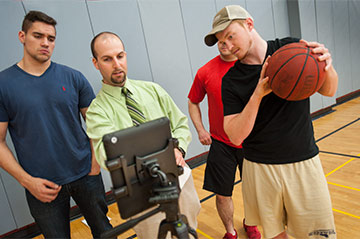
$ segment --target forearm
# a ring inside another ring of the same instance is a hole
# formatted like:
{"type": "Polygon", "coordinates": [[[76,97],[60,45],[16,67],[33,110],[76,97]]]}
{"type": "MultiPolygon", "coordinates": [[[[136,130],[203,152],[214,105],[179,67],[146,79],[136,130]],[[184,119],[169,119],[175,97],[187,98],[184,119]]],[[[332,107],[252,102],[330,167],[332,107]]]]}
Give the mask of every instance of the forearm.
{"type": "Polygon", "coordinates": [[[92,154],[91,161],[91,170],[89,174],[90,175],[98,175],[100,172],[100,167],[96,159],[95,152],[93,148],[92,140],[90,138],[91,154],[92,154]]]}
{"type": "Polygon", "coordinates": [[[173,137],[178,139],[179,143],[179,146],[185,150],[186,152],[188,146],[191,141],[191,135],[190,130],[188,126],[188,121],[185,115],[183,115],[185,116],[179,119],[178,119],[177,123],[172,126],[172,131],[173,137]]]}
{"type": "Polygon", "coordinates": [[[331,64],[331,66],[325,73],[325,78],[324,82],[322,86],[318,91],[321,95],[327,96],[331,97],[334,96],[337,90],[338,84],[338,75],[333,66],[331,64]]]}
{"type": "Polygon", "coordinates": [[[21,166],[17,161],[12,153],[8,147],[5,141],[4,141],[0,143],[0,166],[17,180],[23,187],[28,188],[29,183],[31,182],[32,176],[27,173],[21,166]]]}
{"type": "Polygon", "coordinates": [[[230,115],[224,117],[224,128],[225,132],[228,136],[231,142],[236,145],[240,145],[247,137],[253,129],[262,97],[260,97],[255,94],[253,94],[245,107],[241,113],[230,115]]]}
{"type": "Polygon", "coordinates": [[[199,135],[202,131],[206,131],[203,124],[202,119],[201,112],[199,104],[192,103],[189,99],[188,104],[188,108],[190,116],[190,117],[197,132],[199,135]]]}

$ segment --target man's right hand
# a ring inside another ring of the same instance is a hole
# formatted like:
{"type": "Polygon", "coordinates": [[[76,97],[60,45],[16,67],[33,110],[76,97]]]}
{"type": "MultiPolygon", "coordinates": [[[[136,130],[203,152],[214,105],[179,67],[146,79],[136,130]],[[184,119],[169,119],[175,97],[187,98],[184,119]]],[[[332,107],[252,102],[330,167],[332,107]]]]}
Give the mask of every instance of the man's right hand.
{"type": "Polygon", "coordinates": [[[200,141],[202,145],[210,145],[212,142],[211,136],[209,132],[205,130],[202,130],[202,131],[198,133],[199,141],[200,141]]]}
{"type": "Polygon", "coordinates": [[[268,56],[264,64],[263,64],[259,80],[256,88],[253,94],[254,96],[259,98],[261,99],[265,96],[272,92],[272,90],[270,87],[269,81],[269,77],[267,75],[265,78],[265,73],[268,66],[268,61],[269,63],[270,56],[268,56]]]}
{"type": "Polygon", "coordinates": [[[33,177],[30,183],[28,183],[27,190],[35,197],[39,200],[44,203],[53,201],[57,196],[62,187],[52,182],[45,179],[33,177]]]}

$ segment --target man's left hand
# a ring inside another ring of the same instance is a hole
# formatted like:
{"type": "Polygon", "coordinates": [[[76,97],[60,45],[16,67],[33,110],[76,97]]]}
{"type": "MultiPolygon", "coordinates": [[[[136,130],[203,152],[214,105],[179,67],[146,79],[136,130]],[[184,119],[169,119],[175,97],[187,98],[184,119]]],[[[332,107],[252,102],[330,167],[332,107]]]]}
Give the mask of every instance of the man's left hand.
{"type": "Polygon", "coordinates": [[[176,164],[181,166],[184,167],[185,165],[185,161],[180,150],[178,148],[174,148],[174,152],[176,161],[176,164]]]}

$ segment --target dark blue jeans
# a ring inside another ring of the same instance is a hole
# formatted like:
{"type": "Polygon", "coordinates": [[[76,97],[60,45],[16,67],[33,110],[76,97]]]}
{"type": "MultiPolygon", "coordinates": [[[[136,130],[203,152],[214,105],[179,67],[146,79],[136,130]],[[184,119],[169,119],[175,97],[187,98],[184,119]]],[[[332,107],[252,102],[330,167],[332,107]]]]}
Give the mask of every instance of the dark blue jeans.
{"type": "Polygon", "coordinates": [[[61,190],[55,200],[49,203],[44,203],[35,198],[31,193],[26,190],[26,197],[31,214],[34,218],[45,238],[70,238],[70,197],[73,198],[90,227],[92,234],[94,238],[99,238],[101,233],[112,228],[106,215],[108,208],[105,199],[105,192],[101,174],[93,176],[87,175],[73,182],[63,185],[61,190]]]}

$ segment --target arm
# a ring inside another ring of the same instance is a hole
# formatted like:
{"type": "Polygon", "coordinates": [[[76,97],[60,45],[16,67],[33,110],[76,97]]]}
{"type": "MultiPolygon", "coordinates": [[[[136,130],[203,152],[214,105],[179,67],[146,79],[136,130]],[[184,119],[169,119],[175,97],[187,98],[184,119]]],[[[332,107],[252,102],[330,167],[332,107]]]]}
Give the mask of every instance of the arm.
{"type": "Polygon", "coordinates": [[[24,187],[34,196],[39,200],[43,202],[50,202],[54,200],[57,196],[59,191],[61,190],[61,186],[59,186],[54,183],[44,179],[38,178],[33,177],[24,170],[17,161],[12,153],[8,147],[6,143],[6,135],[8,126],[8,122],[0,122],[0,166],[11,175],[24,187]]]}
{"type": "MultiPolygon", "coordinates": [[[[179,146],[186,152],[188,146],[191,141],[191,135],[188,124],[188,118],[184,115],[164,89],[159,86],[156,89],[157,93],[160,97],[158,98],[160,99],[159,103],[161,106],[163,111],[170,121],[170,125],[172,133],[172,137],[177,138],[179,142],[179,146]]],[[[180,151],[175,148],[174,151],[177,164],[183,166],[185,165],[185,161],[180,151]]]]}
{"type": "Polygon", "coordinates": [[[255,90],[241,113],[234,114],[225,116],[224,119],[224,130],[227,135],[232,143],[236,145],[240,145],[247,137],[253,129],[254,125],[262,98],[271,92],[270,87],[268,83],[269,77],[264,78],[264,74],[270,57],[268,57],[265,62],[262,68],[259,81],[255,90]]]}
{"type": "MultiPolygon", "coordinates": [[[[88,175],[98,175],[100,172],[100,167],[96,160],[95,154],[92,141],[90,138],[91,156],[92,154],[91,163],[91,169],[88,175]]],[[[86,114],[88,107],[84,108],[81,108],[80,111],[83,118],[86,123],[86,114]]]]}
{"type": "Polygon", "coordinates": [[[212,142],[209,132],[205,130],[202,120],[200,107],[198,102],[197,104],[192,102],[189,99],[188,101],[188,108],[190,116],[191,119],[196,129],[198,134],[199,140],[203,145],[210,145],[212,142]]]}
{"type": "Polygon", "coordinates": [[[338,85],[338,76],[332,64],[332,58],[330,53],[328,49],[322,44],[315,42],[308,42],[304,40],[300,41],[303,42],[307,45],[315,48],[311,51],[314,53],[321,54],[318,59],[320,61],[324,61],[326,62],[325,71],[325,79],[323,84],[319,90],[318,89],[318,93],[322,94],[322,95],[331,97],[335,95],[338,85]]]}
{"type": "Polygon", "coordinates": [[[103,135],[120,130],[115,125],[112,120],[110,120],[105,112],[95,102],[89,108],[86,113],[86,118],[87,134],[91,141],[90,141],[93,147],[94,158],[97,162],[102,168],[107,169],[105,162],[107,158],[106,157],[105,149],[103,145],[102,140],[103,135]]]}

